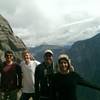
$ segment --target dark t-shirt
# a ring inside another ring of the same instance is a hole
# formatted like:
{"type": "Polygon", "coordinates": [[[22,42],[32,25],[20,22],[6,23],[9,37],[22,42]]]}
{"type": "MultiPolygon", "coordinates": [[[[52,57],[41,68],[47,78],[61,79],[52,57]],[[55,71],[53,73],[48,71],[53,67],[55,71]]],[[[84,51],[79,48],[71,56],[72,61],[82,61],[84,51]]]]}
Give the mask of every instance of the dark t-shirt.
{"type": "Polygon", "coordinates": [[[35,90],[36,98],[38,98],[37,100],[39,99],[40,96],[47,97],[48,97],[49,93],[48,95],[49,91],[49,85],[51,80],[51,76],[53,73],[53,64],[49,65],[46,65],[44,62],[42,63],[36,67],[35,74],[35,90]]]}
{"type": "Polygon", "coordinates": [[[14,63],[10,65],[8,65],[4,62],[1,67],[0,69],[1,77],[1,90],[4,91],[10,91],[15,89],[20,85],[21,87],[21,77],[22,77],[21,73],[21,69],[19,65],[15,63],[14,63]]]}

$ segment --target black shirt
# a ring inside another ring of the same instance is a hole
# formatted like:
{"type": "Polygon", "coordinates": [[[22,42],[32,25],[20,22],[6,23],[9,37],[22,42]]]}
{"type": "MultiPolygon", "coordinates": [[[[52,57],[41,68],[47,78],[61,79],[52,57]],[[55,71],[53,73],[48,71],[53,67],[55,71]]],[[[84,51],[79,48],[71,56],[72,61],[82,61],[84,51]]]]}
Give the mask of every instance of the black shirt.
{"type": "Polygon", "coordinates": [[[36,98],[38,98],[37,100],[39,99],[40,96],[48,97],[49,89],[50,82],[51,78],[51,76],[53,73],[53,63],[50,65],[46,65],[44,62],[42,63],[36,67],[35,74],[35,90],[36,98]]]}
{"type": "Polygon", "coordinates": [[[78,84],[81,85],[87,86],[92,88],[99,89],[100,91],[100,88],[95,86],[96,85],[93,85],[86,81],[81,77],[80,76],[80,75],[75,72],[71,72],[65,75],[61,74],[62,73],[57,73],[53,76],[51,85],[50,86],[51,90],[50,93],[50,100],[77,100],[76,95],[76,88],[78,84]]]}

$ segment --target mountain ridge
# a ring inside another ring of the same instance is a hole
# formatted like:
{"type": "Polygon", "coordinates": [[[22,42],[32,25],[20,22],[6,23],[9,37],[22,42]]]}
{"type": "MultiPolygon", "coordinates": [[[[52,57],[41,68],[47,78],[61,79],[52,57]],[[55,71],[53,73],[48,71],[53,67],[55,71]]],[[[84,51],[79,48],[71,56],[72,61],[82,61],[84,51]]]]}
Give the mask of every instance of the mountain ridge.
{"type": "MultiPolygon", "coordinates": [[[[100,54],[100,33],[99,33],[93,37],[92,38],[80,41],[74,43],[69,49],[67,48],[61,47],[63,48],[52,49],[54,53],[54,60],[57,61],[57,58],[60,53],[66,53],[70,56],[72,63],[75,68],[75,72],[76,70],[81,76],[85,78],[85,79],[97,84],[98,86],[100,83],[100,77],[99,79],[100,73],[100,67],[97,66],[100,66],[100,60],[99,62],[100,54]]],[[[77,92],[78,98],[80,100],[100,100],[100,97],[98,91],[90,89],[85,87],[80,87],[79,85],[78,90],[78,94],[77,92]],[[88,97],[87,95],[88,93],[88,97]],[[92,95],[89,95],[90,94],[92,95]]],[[[39,53],[38,51],[38,54],[34,55],[37,57],[35,58],[44,59],[42,58],[43,56],[43,52],[39,53]]],[[[40,47],[40,49],[38,48],[40,51],[41,49],[40,47]]]]}
{"type": "Polygon", "coordinates": [[[4,55],[5,51],[10,50],[14,51],[15,57],[16,57],[16,61],[17,61],[21,60],[22,56],[21,58],[21,53],[23,49],[27,48],[23,41],[17,36],[16,36],[11,27],[9,24],[9,23],[1,14],[0,16],[0,60],[4,61],[5,57],[4,59],[4,55]]]}

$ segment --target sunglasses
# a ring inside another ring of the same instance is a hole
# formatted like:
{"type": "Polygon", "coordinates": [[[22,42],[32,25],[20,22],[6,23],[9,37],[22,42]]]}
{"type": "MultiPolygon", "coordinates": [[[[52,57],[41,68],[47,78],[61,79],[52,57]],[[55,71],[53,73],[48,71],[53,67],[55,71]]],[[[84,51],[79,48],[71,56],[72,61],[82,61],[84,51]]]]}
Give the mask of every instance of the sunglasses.
{"type": "Polygon", "coordinates": [[[7,54],[6,57],[13,57],[13,55],[11,54],[7,54]]]}

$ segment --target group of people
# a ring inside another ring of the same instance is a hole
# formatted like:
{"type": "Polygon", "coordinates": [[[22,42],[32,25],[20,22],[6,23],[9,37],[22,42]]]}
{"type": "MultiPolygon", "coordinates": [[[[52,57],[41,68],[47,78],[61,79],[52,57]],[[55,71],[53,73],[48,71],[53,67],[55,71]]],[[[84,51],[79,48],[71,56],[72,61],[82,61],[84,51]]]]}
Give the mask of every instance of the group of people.
{"type": "Polygon", "coordinates": [[[100,90],[100,87],[87,81],[83,78],[75,71],[73,65],[72,67],[71,61],[67,54],[61,54],[59,55],[57,65],[54,64],[53,57],[54,54],[53,54],[52,50],[48,49],[44,51],[43,59],[44,58],[43,62],[40,62],[34,59],[34,57],[32,60],[32,56],[31,53],[27,50],[22,51],[22,56],[23,60],[19,65],[18,63],[14,61],[14,53],[11,51],[6,51],[5,54],[5,61],[0,64],[0,72],[1,76],[0,81],[0,100],[18,100],[17,97],[17,93],[20,89],[22,92],[22,96],[21,94],[20,100],[28,100],[31,98],[34,100],[77,100],[76,93],[76,91],[77,85],[81,85],[89,87],[95,89],[100,90]],[[57,68],[54,67],[57,66],[57,68]]]}

